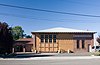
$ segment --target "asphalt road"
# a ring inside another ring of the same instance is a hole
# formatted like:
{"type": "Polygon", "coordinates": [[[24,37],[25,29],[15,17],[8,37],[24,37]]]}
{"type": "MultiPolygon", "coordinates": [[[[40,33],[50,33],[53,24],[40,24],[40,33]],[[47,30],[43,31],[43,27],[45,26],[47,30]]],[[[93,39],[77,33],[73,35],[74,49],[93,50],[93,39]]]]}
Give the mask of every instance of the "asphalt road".
{"type": "Polygon", "coordinates": [[[78,59],[80,60],[76,59],[78,60],[74,59],[69,59],[71,60],[0,60],[0,65],[100,65],[100,59],[78,59]]]}

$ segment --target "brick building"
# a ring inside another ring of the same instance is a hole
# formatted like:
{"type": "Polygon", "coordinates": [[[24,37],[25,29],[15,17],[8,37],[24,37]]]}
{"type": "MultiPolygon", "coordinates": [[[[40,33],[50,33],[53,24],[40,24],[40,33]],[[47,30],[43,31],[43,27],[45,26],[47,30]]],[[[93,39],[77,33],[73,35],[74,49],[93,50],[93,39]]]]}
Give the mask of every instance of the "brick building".
{"type": "Polygon", "coordinates": [[[62,52],[69,52],[67,51],[74,52],[90,52],[91,50],[92,45],[93,47],[94,41],[94,33],[97,33],[94,31],[87,31],[72,29],[67,28],[63,28],[59,27],[60,28],[54,28],[42,30],[36,31],[31,32],[35,41],[33,47],[34,52],[36,50],[38,52],[59,52],[57,51],[62,52]]]}
{"type": "Polygon", "coordinates": [[[13,45],[13,52],[32,52],[33,46],[33,38],[24,38],[16,40],[14,44],[13,45]]]}

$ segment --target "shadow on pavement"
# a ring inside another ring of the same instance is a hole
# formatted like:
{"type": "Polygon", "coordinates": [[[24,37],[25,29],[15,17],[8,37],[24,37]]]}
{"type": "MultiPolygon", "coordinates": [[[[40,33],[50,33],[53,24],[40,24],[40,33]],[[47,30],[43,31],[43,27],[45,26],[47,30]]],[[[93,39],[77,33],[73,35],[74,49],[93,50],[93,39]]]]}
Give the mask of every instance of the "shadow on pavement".
{"type": "Polygon", "coordinates": [[[69,56],[67,57],[74,56],[91,56],[91,53],[60,53],[56,54],[44,53],[12,53],[14,54],[6,55],[0,55],[0,58],[28,58],[33,57],[31,58],[38,57],[48,57],[52,56],[57,57],[64,57],[69,56]]]}
{"type": "Polygon", "coordinates": [[[47,55],[49,54],[45,55],[47,54],[42,54],[30,53],[24,53],[20,54],[14,54],[4,55],[0,55],[0,58],[27,58],[34,57],[32,58],[37,57],[44,57],[53,56],[55,55],[47,55]]]}

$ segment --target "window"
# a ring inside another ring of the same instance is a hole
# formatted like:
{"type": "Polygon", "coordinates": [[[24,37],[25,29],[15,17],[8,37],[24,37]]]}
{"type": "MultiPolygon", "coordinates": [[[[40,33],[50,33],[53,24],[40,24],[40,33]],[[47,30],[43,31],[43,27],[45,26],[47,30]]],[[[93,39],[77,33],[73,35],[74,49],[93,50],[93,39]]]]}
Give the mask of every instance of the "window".
{"type": "Polygon", "coordinates": [[[56,35],[53,35],[53,42],[56,43],[56,35]]]}
{"type": "Polygon", "coordinates": [[[52,35],[49,35],[49,43],[52,43],[52,35]]]}
{"type": "Polygon", "coordinates": [[[52,39],[49,39],[49,42],[52,43],[52,39]]]}
{"type": "Polygon", "coordinates": [[[41,35],[41,38],[44,38],[44,35],[41,35]]]}
{"type": "Polygon", "coordinates": [[[53,43],[51,42],[56,43],[56,35],[49,34],[48,36],[48,34],[44,35],[42,33],[41,37],[40,35],[41,43],[53,43]]]}
{"type": "Polygon", "coordinates": [[[44,41],[44,35],[41,35],[40,40],[41,38],[41,43],[45,42],[44,41]]]}
{"type": "Polygon", "coordinates": [[[56,38],[56,35],[53,35],[53,38],[56,38]]]}
{"type": "Polygon", "coordinates": [[[48,43],[48,35],[45,35],[45,43],[48,43]]]}
{"type": "Polygon", "coordinates": [[[79,40],[77,40],[77,49],[78,49],[80,45],[79,40]]]}
{"type": "Polygon", "coordinates": [[[85,48],[85,43],[84,42],[86,41],[82,40],[82,48],[85,48]]]}

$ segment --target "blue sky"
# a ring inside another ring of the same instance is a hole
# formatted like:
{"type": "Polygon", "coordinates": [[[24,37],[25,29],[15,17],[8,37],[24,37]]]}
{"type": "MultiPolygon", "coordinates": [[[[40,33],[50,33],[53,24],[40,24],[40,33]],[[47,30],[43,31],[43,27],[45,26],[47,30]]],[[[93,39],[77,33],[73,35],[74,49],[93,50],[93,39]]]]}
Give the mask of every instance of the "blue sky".
{"type": "MultiPolygon", "coordinates": [[[[13,27],[18,25],[23,27],[22,28],[24,29],[25,33],[29,34],[33,31],[44,29],[56,27],[63,27],[76,29],[87,30],[87,29],[89,30],[98,31],[96,32],[100,33],[100,17],[85,17],[81,16],[69,15],[65,14],[67,15],[62,14],[52,13],[37,11],[28,10],[15,8],[0,6],[0,20],[2,22],[6,22],[11,26],[13,27]],[[16,15],[20,15],[20,16],[18,17],[11,16],[7,15],[2,15],[1,13],[4,13],[16,15]],[[25,17],[27,18],[21,18],[23,17],[25,17]],[[23,16],[21,17],[20,17],[21,16],[23,16]],[[44,20],[45,19],[47,20],[44,20]]],[[[44,9],[48,10],[59,11],[73,13],[85,14],[96,15],[100,15],[100,0],[0,0],[0,3],[4,4],[20,6],[28,7],[33,8],[44,9]]]]}

